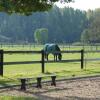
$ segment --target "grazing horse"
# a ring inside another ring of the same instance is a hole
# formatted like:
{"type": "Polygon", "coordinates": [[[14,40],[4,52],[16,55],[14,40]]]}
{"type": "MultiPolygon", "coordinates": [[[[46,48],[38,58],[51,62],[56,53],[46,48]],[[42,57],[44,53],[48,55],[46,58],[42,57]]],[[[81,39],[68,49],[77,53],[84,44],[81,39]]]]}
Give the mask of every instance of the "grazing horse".
{"type": "Polygon", "coordinates": [[[48,60],[48,56],[50,53],[54,55],[54,61],[61,60],[62,59],[62,55],[60,51],[61,51],[58,45],[56,44],[45,44],[43,49],[45,58],[46,59],[48,60]]]}

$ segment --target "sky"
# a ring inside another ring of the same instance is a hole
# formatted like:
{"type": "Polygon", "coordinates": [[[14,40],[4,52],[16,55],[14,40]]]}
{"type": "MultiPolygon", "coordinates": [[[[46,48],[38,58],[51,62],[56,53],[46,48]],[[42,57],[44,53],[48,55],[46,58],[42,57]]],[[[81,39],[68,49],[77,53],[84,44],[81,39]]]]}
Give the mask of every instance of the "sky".
{"type": "Polygon", "coordinates": [[[68,3],[64,4],[57,3],[58,6],[62,8],[62,7],[66,6],[66,7],[70,6],[68,7],[72,7],[76,9],[85,10],[87,11],[89,9],[93,10],[97,8],[100,8],[100,0],[73,0],[76,2],[72,3],[68,3]]]}

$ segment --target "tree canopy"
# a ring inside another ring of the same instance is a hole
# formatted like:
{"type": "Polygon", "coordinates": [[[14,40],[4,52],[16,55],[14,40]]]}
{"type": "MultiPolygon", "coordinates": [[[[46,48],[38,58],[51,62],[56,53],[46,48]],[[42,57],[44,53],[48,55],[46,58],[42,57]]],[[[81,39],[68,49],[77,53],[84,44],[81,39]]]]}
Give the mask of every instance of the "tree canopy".
{"type": "Polygon", "coordinates": [[[15,13],[20,13],[25,15],[29,15],[33,13],[32,12],[42,11],[46,11],[50,9],[54,3],[58,1],[63,2],[68,2],[66,3],[73,1],[71,0],[0,0],[0,11],[3,12],[10,13],[8,14],[15,13]]]}
{"type": "Polygon", "coordinates": [[[83,32],[81,37],[82,41],[84,40],[86,42],[100,42],[100,8],[97,9],[93,10],[95,11],[89,11],[87,12],[88,22],[88,26],[83,32]]]}
{"type": "MultiPolygon", "coordinates": [[[[53,6],[53,7],[50,11],[46,12],[38,12],[34,13],[28,17],[23,15],[23,16],[19,14],[11,14],[9,17],[9,15],[4,13],[0,13],[0,34],[9,38],[12,38],[8,41],[14,43],[26,43],[27,40],[30,44],[31,43],[35,42],[35,38],[33,38],[34,34],[37,29],[45,28],[48,29],[48,38],[47,42],[54,42],[61,43],[65,42],[70,43],[78,41],[80,41],[80,36],[82,32],[86,27],[87,29],[87,21],[88,21],[86,16],[86,12],[84,11],[76,10],[73,8],[60,8],[56,6],[53,6]]],[[[43,33],[44,35],[44,32],[43,33]]]]}
{"type": "Polygon", "coordinates": [[[42,43],[43,44],[47,42],[48,38],[48,29],[44,28],[39,28],[41,29],[36,29],[34,33],[34,37],[36,42],[38,43],[42,43]]]}

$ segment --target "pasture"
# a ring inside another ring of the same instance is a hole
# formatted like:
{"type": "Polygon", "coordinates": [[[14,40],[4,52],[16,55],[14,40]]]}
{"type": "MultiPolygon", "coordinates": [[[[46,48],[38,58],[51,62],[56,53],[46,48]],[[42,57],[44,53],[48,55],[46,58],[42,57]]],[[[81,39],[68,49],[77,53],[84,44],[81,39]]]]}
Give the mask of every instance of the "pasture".
{"type": "MultiPolygon", "coordinates": [[[[45,74],[55,73],[57,74],[57,78],[63,78],[77,76],[95,75],[96,75],[100,74],[100,61],[85,61],[84,63],[84,67],[83,71],[80,67],[80,62],[74,62],[58,63],[46,63],[45,66],[45,74]]],[[[41,64],[19,64],[17,65],[5,65],[4,68],[4,75],[3,79],[1,76],[0,79],[2,80],[1,83],[7,82],[8,83],[13,81],[14,84],[14,81],[10,79],[14,79],[21,77],[28,77],[37,76],[42,74],[41,71],[41,64]]],[[[39,54],[4,54],[4,62],[21,61],[30,61],[41,60],[41,55],[39,54]]],[[[30,45],[21,46],[17,45],[12,46],[10,45],[5,45],[0,48],[6,51],[9,50],[15,51],[13,50],[34,50],[32,51],[39,50],[40,50],[44,47],[40,45],[34,45],[30,46],[30,45]]],[[[63,60],[70,59],[80,59],[80,54],[78,53],[75,54],[71,53],[70,54],[64,53],[63,55],[62,53],[63,59],[63,60]]],[[[60,46],[62,50],[80,50],[84,47],[80,46],[62,46],[62,45],[60,46]]],[[[96,58],[100,58],[100,53],[86,53],[85,55],[85,59],[96,58]]],[[[91,47],[87,46],[86,45],[85,50],[87,50],[91,49],[91,47]]],[[[51,54],[49,57],[50,60],[54,58],[53,57],[51,54]]],[[[94,50],[97,48],[92,46],[92,50],[94,50]]],[[[99,47],[98,48],[99,50],[99,47]]]]}

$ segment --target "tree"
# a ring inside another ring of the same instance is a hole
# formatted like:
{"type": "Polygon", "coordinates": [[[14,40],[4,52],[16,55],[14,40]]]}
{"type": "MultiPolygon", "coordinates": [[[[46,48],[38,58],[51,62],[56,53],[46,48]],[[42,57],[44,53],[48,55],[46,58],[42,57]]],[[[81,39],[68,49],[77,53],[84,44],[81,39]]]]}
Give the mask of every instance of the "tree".
{"type": "Polygon", "coordinates": [[[23,14],[28,15],[32,14],[32,12],[41,11],[45,11],[49,10],[52,6],[54,2],[60,1],[63,2],[61,1],[70,2],[73,0],[0,0],[0,10],[1,12],[14,13],[19,13],[23,14]]]}
{"type": "Polygon", "coordinates": [[[100,9],[96,9],[95,11],[91,11],[90,13],[90,11],[86,13],[89,15],[90,14],[89,18],[88,16],[89,23],[88,24],[88,28],[84,30],[86,31],[83,31],[82,36],[82,37],[86,42],[88,39],[88,41],[96,43],[94,42],[100,42],[100,9]],[[84,37],[85,38],[83,38],[83,37],[84,37]]]}
{"type": "Polygon", "coordinates": [[[40,29],[36,29],[35,33],[34,34],[35,41],[38,43],[42,43],[43,44],[47,42],[48,38],[48,30],[46,28],[42,28],[40,29]]]}
{"type": "Polygon", "coordinates": [[[90,34],[89,29],[85,29],[82,33],[81,37],[81,41],[84,43],[87,43],[91,41],[90,38],[91,37],[90,34]]]}
{"type": "Polygon", "coordinates": [[[11,37],[12,41],[15,42],[23,42],[27,40],[29,41],[27,42],[34,42],[35,40],[33,38],[33,31],[34,33],[36,29],[45,28],[49,30],[48,33],[48,42],[55,42],[60,43],[65,41],[66,42],[73,42],[80,41],[81,32],[86,28],[85,26],[87,25],[86,18],[86,13],[83,11],[78,10],[74,10],[74,8],[60,8],[56,6],[53,6],[53,7],[50,11],[46,12],[38,12],[34,13],[28,17],[23,15],[23,16],[19,14],[12,14],[9,16],[8,14],[4,13],[0,13],[0,34],[5,36],[7,37],[11,37]]]}

